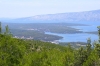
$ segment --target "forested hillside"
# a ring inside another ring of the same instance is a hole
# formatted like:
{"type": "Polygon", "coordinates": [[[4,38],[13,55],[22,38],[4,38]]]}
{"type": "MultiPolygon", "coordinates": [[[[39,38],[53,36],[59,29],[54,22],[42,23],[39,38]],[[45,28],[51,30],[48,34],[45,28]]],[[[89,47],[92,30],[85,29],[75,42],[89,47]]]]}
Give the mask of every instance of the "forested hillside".
{"type": "Polygon", "coordinates": [[[81,47],[79,48],[75,48],[71,47],[70,43],[68,46],[62,46],[46,42],[37,41],[33,40],[25,40],[14,38],[12,36],[10,32],[9,33],[9,29],[7,25],[6,28],[6,30],[3,34],[1,27],[0,25],[0,66],[100,66],[100,44],[98,42],[94,42],[93,46],[92,48],[91,41],[90,39],[87,40],[87,44],[85,48],[81,47]]]}

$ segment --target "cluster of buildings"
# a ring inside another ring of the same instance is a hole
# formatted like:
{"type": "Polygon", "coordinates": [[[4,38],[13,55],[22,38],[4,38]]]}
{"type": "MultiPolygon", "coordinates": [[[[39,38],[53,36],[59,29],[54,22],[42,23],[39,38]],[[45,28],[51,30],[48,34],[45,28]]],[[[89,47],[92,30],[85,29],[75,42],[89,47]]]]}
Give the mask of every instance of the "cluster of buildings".
{"type": "MultiPolygon", "coordinates": [[[[30,36],[31,37],[20,36],[22,37],[16,36],[13,37],[15,38],[24,39],[33,40],[34,38],[30,36]]],[[[40,40],[44,42],[49,42],[55,44],[59,44],[59,41],[57,40],[52,41],[48,41],[40,40]]]]}
{"type": "Polygon", "coordinates": [[[33,40],[32,39],[34,38],[30,36],[31,37],[26,37],[22,36],[20,37],[18,36],[14,36],[14,38],[25,39],[33,40]]]}

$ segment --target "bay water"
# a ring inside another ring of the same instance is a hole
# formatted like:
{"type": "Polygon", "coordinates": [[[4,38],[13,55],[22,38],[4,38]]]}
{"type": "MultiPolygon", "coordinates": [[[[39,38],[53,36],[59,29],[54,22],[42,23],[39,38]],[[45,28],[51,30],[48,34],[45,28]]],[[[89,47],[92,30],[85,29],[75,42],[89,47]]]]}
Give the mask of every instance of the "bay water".
{"type": "MultiPolygon", "coordinates": [[[[87,42],[87,39],[90,38],[91,38],[91,41],[94,42],[94,40],[98,40],[98,35],[96,34],[83,33],[69,34],[61,34],[48,32],[45,32],[46,34],[55,35],[63,37],[63,39],[60,39],[59,42],[87,42]]],[[[82,23],[78,22],[76,23],[80,24],[84,24],[89,26],[71,26],[71,27],[79,29],[84,32],[89,32],[98,31],[97,26],[100,26],[100,23],[98,22],[80,22],[82,23]]],[[[74,23],[76,22],[71,22],[74,23]]]]}

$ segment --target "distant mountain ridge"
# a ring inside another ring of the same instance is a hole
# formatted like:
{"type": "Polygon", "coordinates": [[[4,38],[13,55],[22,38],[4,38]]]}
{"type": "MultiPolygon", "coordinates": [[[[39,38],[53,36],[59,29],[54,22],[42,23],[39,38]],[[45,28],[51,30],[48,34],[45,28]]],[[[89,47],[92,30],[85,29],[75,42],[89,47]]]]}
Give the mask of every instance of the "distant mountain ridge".
{"type": "Polygon", "coordinates": [[[52,22],[64,22],[77,21],[100,21],[100,10],[94,10],[90,11],[78,12],[61,13],[55,14],[39,15],[31,17],[21,18],[13,20],[18,22],[20,21],[21,22],[34,22],[32,23],[37,22],[48,22],[46,21],[50,22],[54,21],[52,22]]]}

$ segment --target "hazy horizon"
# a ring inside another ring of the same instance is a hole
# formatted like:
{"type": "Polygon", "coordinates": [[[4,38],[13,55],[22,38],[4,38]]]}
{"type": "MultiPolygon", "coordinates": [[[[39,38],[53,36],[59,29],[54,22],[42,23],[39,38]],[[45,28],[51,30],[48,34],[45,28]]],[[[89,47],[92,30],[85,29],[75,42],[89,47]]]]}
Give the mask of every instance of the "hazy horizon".
{"type": "Polygon", "coordinates": [[[85,0],[80,0],[82,1],[78,0],[74,0],[76,1],[70,0],[49,0],[51,1],[47,0],[40,0],[42,1],[38,0],[15,0],[17,1],[13,0],[8,0],[10,1],[6,0],[0,0],[0,10],[1,8],[0,13],[0,18],[17,18],[28,17],[38,15],[53,14],[61,13],[72,12],[78,12],[87,11],[96,10],[100,9],[100,0],[87,0],[89,1],[85,0]]]}

